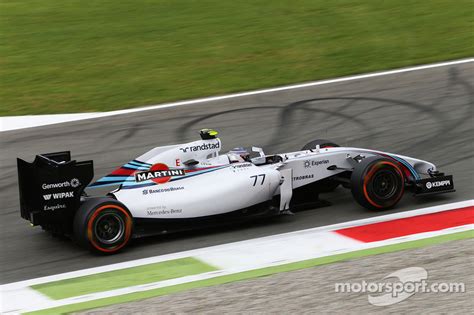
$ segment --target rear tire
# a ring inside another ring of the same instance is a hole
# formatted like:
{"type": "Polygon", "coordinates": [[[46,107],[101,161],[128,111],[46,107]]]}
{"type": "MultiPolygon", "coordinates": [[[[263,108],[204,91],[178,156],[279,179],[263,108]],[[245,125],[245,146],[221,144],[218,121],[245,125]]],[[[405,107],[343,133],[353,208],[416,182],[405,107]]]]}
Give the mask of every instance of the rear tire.
{"type": "Polygon", "coordinates": [[[351,189],[353,197],[359,204],[368,209],[373,210],[385,210],[394,207],[399,201],[403,195],[404,191],[404,176],[402,171],[396,163],[388,159],[376,156],[364,159],[356,165],[351,176],[351,189]]]}
{"type": "MultiPolygon", "coordinates": [[[[329,178],[329,179],[322,180],[318,182],[316,186],[318,191],[319,192],[323,193],[330,192],[334,191],[339,185],[340,183],[333,179],[329,178]]],[[[301,150],[311,150],[315,149],[318,144],[320,148],[339,147],[339,145],[329,140],[321,139],[316,139],[306,144],[301,150]]]]}
{"type": "Polygon", "coordinates": [[[128,210],[123,204],[112,198],[93,198],[85,201],[76,212],[73,223],[74,237],[79,244],[94,252],[104,254],[112,254],[116,253],[126,246],[131,239],[133,223],[132,218],[128,210]]]}

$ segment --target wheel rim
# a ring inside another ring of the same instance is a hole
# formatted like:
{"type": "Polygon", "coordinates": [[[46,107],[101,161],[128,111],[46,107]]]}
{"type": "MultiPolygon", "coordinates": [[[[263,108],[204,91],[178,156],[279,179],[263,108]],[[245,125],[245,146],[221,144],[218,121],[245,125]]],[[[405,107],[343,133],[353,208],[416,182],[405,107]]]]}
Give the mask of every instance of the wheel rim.
{"type": "Polygon", "coordinates": [[[383,170],[378,172],[374,176],[372,184],[372,190],[376,197],[383,200],[389,199],[393,197],[397,191],[398,187],[398,183],[396,175],[394,173],[387,170],[383,170]]]}
{"type": "Polygon", "coordinates": [[[123,219],[119,214],[113,213],[104,213],[98,217],[95,221],[94,226],[94,233],[97,239],[100,243],[107,244],[113,244],[122,238],[125,232],[125,223],[123,219]]]}

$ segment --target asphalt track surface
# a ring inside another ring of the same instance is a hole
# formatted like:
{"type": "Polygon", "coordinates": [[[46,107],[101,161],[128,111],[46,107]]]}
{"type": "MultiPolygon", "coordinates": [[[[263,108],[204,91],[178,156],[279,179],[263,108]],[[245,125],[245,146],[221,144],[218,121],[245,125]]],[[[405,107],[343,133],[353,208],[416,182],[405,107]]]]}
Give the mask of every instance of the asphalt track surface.
{"type": "Polygon", "coordinates": [[[330,84],[211,102],[195,105],[163,109],[1,133],[1,163],[0,198],[2,205],[0,212],[1,246],[0,265],[1,283],[5,283],[141,258],[320,226],[473,198],[474,136],[473,110],[474,98],[474,63],[459,65],[330,84]],[[155,146],[192,141],[198,138],[198,130],[207,127],[218,129],[223,143],[223,152],[237,146],[262,146],[268,154],[300,149],[305,143],[318,138],[330,139],[341,145],[366,147],[412,156],[434,162],[444,171],[454,176],[457,193],[413,198],[408,193],[395,210],[373,213],[356,205],[349,191],[342,188],[321,197],[332,202],[333,206],[300,212],[275,220],[180,234],[147,238],[136,241],[122,254],[111,256],[95,256],[75,246],[71,241],[55,238],[20,218],[15,157],[32,160],[35,154],[66,150],[71,150],[76,160],[94,159],[96,179],[155,146]]]}

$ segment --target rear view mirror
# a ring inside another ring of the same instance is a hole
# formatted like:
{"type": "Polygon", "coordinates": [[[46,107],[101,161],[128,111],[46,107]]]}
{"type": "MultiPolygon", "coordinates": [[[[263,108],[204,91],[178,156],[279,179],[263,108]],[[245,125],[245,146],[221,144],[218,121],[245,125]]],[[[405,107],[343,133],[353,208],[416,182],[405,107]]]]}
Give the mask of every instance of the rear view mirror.
{"type": "Polygon", "coordinates": [[[259,153],[260,157],[265,157],[265,154],[262,148],[258,147],[252,147],[252,151],[255,152],[259,153]]]}

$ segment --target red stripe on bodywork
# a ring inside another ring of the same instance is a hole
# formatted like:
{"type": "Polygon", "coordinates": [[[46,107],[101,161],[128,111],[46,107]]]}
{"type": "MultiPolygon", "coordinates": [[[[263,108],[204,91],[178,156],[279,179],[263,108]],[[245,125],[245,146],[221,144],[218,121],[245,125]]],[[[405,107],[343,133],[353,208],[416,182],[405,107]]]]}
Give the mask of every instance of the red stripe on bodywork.
{"type": "Polygon", "coordinates": [[[110,174],[108,175],[132,175],[136,170],[121,168],[119,168],[115,170],[110,174]]]}
{"type": "Polygon", "coordinates": [[[354,227],[347,228],[334,231],[342,235],[364,242],[374,242],[414,234],[435,231],[474,223],[474,206],[422,215],[406,218],[354,227]]]}
{"type": "MultiPolygon", "coordinates": [[[[141,170],[137,170],[122,168],[122,167],[115,170],[111,173],[108,175],[132,175],[136,172],[141,170]]],[[[219,165],[217,166],[213,166],[200,168],[192,169],[185,169],[186,174],[187,173],[190,173],[198,171],[210,169],[220,167],[223,165],[219,165]]]]}

